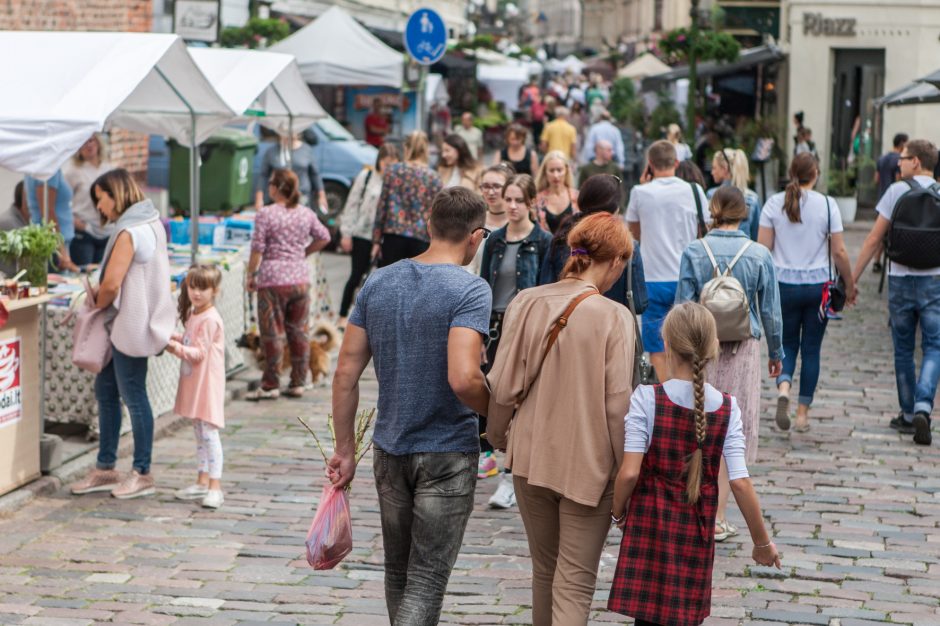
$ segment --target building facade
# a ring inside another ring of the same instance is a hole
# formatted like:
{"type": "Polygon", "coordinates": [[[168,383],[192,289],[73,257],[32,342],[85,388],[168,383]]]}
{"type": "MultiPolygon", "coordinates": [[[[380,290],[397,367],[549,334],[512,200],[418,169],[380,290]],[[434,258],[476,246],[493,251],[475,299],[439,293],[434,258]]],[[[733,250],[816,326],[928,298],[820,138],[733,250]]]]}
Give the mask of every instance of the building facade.
{"type": "Polygon", "coordinates": [[[394,32],[403,32],[407,18],[413,11],[425,6],[431,7],[440,13],[453,38],[463,35],[467,29],[466,10],[466,2],[462,0],[435,0],[431,2],[423,2],[419,0],[276,0],[271,3],[271,11],[277,14],[289,14],[312,18],[317,17],[333,5],[339,6],[348,12],[369,29],[394,32]]]}
{"type": "MultiPolygon", "coordinates": [[[[937,105],[916,105],[885,109],[882,114],[871,104],[874,99],[940,68],[940,3],[933,0],[893,0],[889,3],[876,0],[783,0],[784,45],[789,55],[789,114],[803,113],[804,126],[810,127],[824,168],[853,152],[859,157],[876,156],[889,144],[894,133],[905,132],[912,137],[940,141],[940,120],[937,105]],[[852,138],[861,133],[863,141],[855,142],[852,138]]],[[[791,154],[794,138],[790,136],[787,143],[791,154]]]]}
{"type": "Polygon", "coordinates": [[[586,46],[601,49],[606,43],[613,46],[623,42],[637,55],[650,49],[664,32],[684,26],[689,26],[691,22],[690,14],[691,0],[584,0],[583,39],[586,46]]]}

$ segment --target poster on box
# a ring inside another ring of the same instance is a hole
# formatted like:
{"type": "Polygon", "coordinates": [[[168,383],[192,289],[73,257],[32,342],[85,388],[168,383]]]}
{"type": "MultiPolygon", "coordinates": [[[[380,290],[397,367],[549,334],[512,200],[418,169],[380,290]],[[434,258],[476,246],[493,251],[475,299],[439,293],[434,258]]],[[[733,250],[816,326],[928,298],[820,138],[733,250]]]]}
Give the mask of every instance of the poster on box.
{"type": "Polygon", "coordinates": [[[21,353],[21,344],[20,337],[0,341],[0,428],[14,424],[22,419],[21,353]]]}
{"type": "Polygon", "coordinates": [[[365,139],[365,119],[371,110],[375,99],[380,99],[386,114],[390,116],[391,126],[391,135],[404,137],[417,128],[417,121],[416,92],[404,92],[386,87],[377,86],[346,88],[346,118],[348,125],[348,129],[356,138],[365,139]]]}

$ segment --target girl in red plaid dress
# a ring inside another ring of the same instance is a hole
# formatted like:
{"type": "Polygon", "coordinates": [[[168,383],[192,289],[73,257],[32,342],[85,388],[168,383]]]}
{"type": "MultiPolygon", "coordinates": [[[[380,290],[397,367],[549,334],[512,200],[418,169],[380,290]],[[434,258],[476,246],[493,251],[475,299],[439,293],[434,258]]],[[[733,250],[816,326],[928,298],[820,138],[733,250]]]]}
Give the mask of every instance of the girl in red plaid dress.
{"type": "Polygon", "coordinates": [[[639,386],[633,394],[625,425],[625,455],[616,479],[611,520],[625,531],[608,605],[610,610],[634,617],[637,625],[695,626],[702,623],[710,613],[718,473],[722,456],[728,465],[731,488],[754,542],[752,557],[759,564],[780,566],[780,559],[764,525],[759,502],[748,475],[744,457],[745,445],[740,411],[734,398],[704,383],[706,365],[717,355],[718,341],[714,318],[705,308],[695,302],[676,305],[667,316],[662,329],[667,357],[674,377],[663,384],[639,386]]]}

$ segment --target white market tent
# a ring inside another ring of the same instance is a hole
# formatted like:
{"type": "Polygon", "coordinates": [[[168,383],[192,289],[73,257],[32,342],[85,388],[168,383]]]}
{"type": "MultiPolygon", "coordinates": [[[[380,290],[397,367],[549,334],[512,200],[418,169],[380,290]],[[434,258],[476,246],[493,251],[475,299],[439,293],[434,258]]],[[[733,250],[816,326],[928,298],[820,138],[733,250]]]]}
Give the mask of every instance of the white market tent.
{"type": "Polygon", "coordinates": [[[219,96],[194,63],[181,39],[175,35],[140,33],[50,32],[0,31],[0,58],[8,60],[0,65],[0,84],[6,84],[16,96],[0,99],[0,166],[44,179],[52,175],[93,133],[115,126],[139,132],[166,135],[185,145],[198,144],[215,129],[236,116],[219,96]]]}
{"type": "Polygon", "coordinates": [[[573,55],[568,55],[565,59],[561,60],[555,59],[548,60],[545,64],[546,69],[552,72],[559,73],[563,73],[570,72],[578,74],[584,69],[585,63],[573,55]]]}
{"type": "Polygon", "coordinates": [[[272,46],[271,51],[295,55],[304,80],[310,84],[355,85],[378,85],[399,88],[403,81],[403,55],[383,43],[338,6],[333,6],[314,21],[292,35],[272,46]]]}
{"type": "Polygon", "coordinates": [[[327,115],[304,81],[293,56],[274,52],[238,49],[192,48],[188,50],[196,64],[229,107],[236,112],[257,119],[259,123],[283,135],[299,132],[327,115]]]}
{"type": "Polygon", "coordinates": [[[630,78],[636,80],[640,80],[647,77],[671,71],[671,67],[660,60],[652,54],[647,53],[638,57],[617,72],[618,78],[630,78]]]}

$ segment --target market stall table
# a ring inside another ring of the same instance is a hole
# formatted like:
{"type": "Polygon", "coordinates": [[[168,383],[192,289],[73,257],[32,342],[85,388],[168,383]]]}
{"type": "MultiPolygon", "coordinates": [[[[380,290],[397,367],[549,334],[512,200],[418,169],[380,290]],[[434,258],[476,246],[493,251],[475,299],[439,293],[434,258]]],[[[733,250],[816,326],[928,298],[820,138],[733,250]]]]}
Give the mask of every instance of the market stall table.
{"type": "Polygon", "coordinates": [[[40,334],[42,308],[51,298],[47,296],[2,301],[10,314],[7,323],[0,331],[0,496],[40,476],[40,436],[42,432],[40,374],[40,334]]]}

